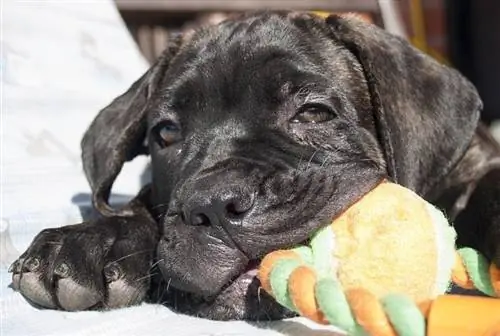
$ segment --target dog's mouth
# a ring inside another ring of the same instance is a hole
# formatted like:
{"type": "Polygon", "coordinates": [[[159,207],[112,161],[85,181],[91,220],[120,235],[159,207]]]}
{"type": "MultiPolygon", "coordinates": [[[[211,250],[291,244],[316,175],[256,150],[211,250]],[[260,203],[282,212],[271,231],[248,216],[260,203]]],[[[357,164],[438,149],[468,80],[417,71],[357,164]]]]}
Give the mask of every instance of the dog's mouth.
{"type": "Polygon", "coordinates": [[[295,316],[295,314],[277,303],[273,298],[262,289],[260,282],[257,277],[258,270],[262,259],[258,259],[250,260],[243,270],[236,276],[225,284],[215,296],[207,297],[177,289],[170,285],[166,279],[161,278],[156,290],[151,297],[156,302],[161,302],[169,307],[180,313],[215,320],[275,320],[287,317],[295,316]],[[154,294],[162,294],[159,296],[154,294]]]}
{"type": "Polygon", "coordinates": [[[240,286],[250,286],[253,282],[257,282],[260,287],[260,282],[257,277],[259,266],[260,266],[261,258],[258,259],[250,260],[246,266],[241,273],[234,277],[223,286],[218,293],[210,297],[200,297],[200,300],[204,302],[209,303],[216,301],[219,296],[223,295],[227,292],[232,292],[232,287],[236,284],[240,286]]]}
{"type": "Polygon", "coordinates": [[[250,260],[250,261],[244,270],[242,274],[242,275],[246,276],[250,276],[254,277],[257,276],[258,269],[260,265],[262,258],[260,258],[258,259],[250,260]]]}
{"type": "MultiPolygon", "coordinates": [[[[262,259],[260,258],[258,259],[250,260],[244,270],[238,275],[231,280],[225,285],[221,289],[217,295],[211,298],[208,298],[206,301],[210,302],[211,300],[227,290],[236,282],[247,283],[250,285],[253,281],[258,281],[257,276],[258,270],[262,259]]],[[[260,281],[259,284],[260,286],[260,281]]]]}
{"type": "Polygon", "coordinates": [[[237,276],[226,284],[216,296],[208,299],[202,299],[202,303],[198,307],[196,314],[198,316],[218,320],[275,320],[287,317],[295,316],[295,314],[277,303],[270,295],[263,290],[257,276],[258,271],[261,259],[256,259],[250,261],[243,271],[237,276]]]}

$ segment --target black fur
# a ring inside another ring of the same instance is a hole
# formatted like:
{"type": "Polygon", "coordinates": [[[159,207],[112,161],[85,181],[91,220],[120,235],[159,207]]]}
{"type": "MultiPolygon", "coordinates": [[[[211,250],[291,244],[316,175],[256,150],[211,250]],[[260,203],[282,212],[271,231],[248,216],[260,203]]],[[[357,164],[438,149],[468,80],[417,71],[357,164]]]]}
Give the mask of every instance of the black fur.
{"type": "Polygon", "coordinates": [[[259,258],[269,251],[303,242],[317,228],[358,199],[385,176],[413,190],[443,209],[455,220],[460,243],[477,247],[500,265],[500,148],[478,123],[481,102],[474,87],[456,71],[433,61],[403,40],[353,18],[331,16],[326,21],[303,13],[263,13],[245,15],[177,39],[149,71],[98,115],[83,138],[82,147],[84,168],[93,191],[95,208],[103,215],[96,221],[42,232],[14,265],[14,286],[31,301],[44,307],[74,310],[127,306],[151,297],[183,312],[216,319],[243,319],[278,318],[289,314],[258,289],[253,273],[259,258]],[[152,182],[128,207],[116,210],[107,205],[110,189],[124,162],[144,152],[152,155],[152,182]],[[162,129],[167,123],[168,147],[162,141],[162,129]]]}

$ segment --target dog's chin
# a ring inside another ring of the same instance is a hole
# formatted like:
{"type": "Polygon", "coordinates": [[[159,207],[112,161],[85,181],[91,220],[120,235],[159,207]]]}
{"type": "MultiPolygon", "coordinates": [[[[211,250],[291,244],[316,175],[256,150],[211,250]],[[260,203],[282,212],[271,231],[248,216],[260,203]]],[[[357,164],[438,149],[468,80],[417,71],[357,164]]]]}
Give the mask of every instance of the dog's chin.
{"type": "Polygon", "coordinates": [[[213,302],[208,303],[199,310],[198,314],[207,318],[219,320],[243,319],[246,320],[274,320],[283,318],[293,316],[292,312],[284,308],[280,305],[269,295],[261,288],[259,280],[256,277],[256,268],[245,272],[238,277],[232,282],[215,298],[213,302]]]}
{"type": "Polygon", "coordinates": [[[256,276],[257,272],[257,267],[251,266],[224,287],[222,291],[213,298],[208,300],[189,293],[174,290],[170,292],[170,298],[167,303],[170,306],[181,313],[214,320],[246,320],[261,321],[276,320],[294,316],[294,313],[278,304],[275,300],[262,289],[259,281],[256,276]]]}

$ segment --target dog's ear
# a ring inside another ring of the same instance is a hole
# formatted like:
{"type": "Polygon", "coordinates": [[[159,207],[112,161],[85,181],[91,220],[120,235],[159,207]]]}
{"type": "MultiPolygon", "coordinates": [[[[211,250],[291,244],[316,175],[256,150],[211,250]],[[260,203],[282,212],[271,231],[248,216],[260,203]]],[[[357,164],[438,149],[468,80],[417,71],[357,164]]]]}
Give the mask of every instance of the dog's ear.
{"type": "Polygon", "coordinates": [[[473,85],[456,71],[437,62],[412,46],[405,40],[352,16],[343,16],[332,15],[325,19],[333,38],[341,43],[352,52],[361,64],[370,90],[374,120],[380,144],[384,152],[389,176],[395,181],[424,195],[450,171],[466,150],[474,134],[482,105],[481,101],[473,85]]]}
{"type": "Polygon", "coordinates": [[[179,49],[179,39],[176,39],[142,77],[137,80],[126,92],[116,98],[107,106],[100,111],[85,133],[81,143],[83,168],[92,191],[92,200],[95,208],[103,215],[114,215],[120,213],[126,214],[125,210],[119,211],[111,207],[108,203],[109,196],[114,182],[125,162],[131,160],[138,155],[148,153],[144,143],[147,130],[147,124],[146,115],[148,107],[149,98],[166,72],[170,62],[179,49]]]}

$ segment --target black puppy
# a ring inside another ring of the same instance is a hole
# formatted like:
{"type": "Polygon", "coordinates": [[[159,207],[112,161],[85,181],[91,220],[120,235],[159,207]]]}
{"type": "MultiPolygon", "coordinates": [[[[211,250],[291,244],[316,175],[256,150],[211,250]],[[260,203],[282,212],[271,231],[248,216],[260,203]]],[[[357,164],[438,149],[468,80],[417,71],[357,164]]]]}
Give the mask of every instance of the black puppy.
{"type": "Polygon", "coordinates": [[[82,144],[84,168],[93,191],[93,202],[102,217],[92,222],[43,231],[13,266],[13,285],[30,301],[42,307],[75,310],[118,307],[135,304],[152,296],[180,311],[216,319],[241,319],[278,318],[289,314],[261,292],[255,276],[255,267],[265,252],[305,241],[312,231],[354,202],[386,175],[447,211],[459,232],[459,243],[476,247],[500,265],[500,148],[477,122],[482,104],[473,86],[457,72],[434,61],[400,39],[354,18],[333,16],[325,20],[305,14],[281,12],[245,15],[177,39],[149,71],[128,90],[100,112],[85,135],[82,144]],[[125,209],[113,210],[107,203],[113,182],[125,162],[142,153],[149,153],[152,161],[152,182],[125,209]],[[159,268],[163,282],[154,278],[159,268]]]}

